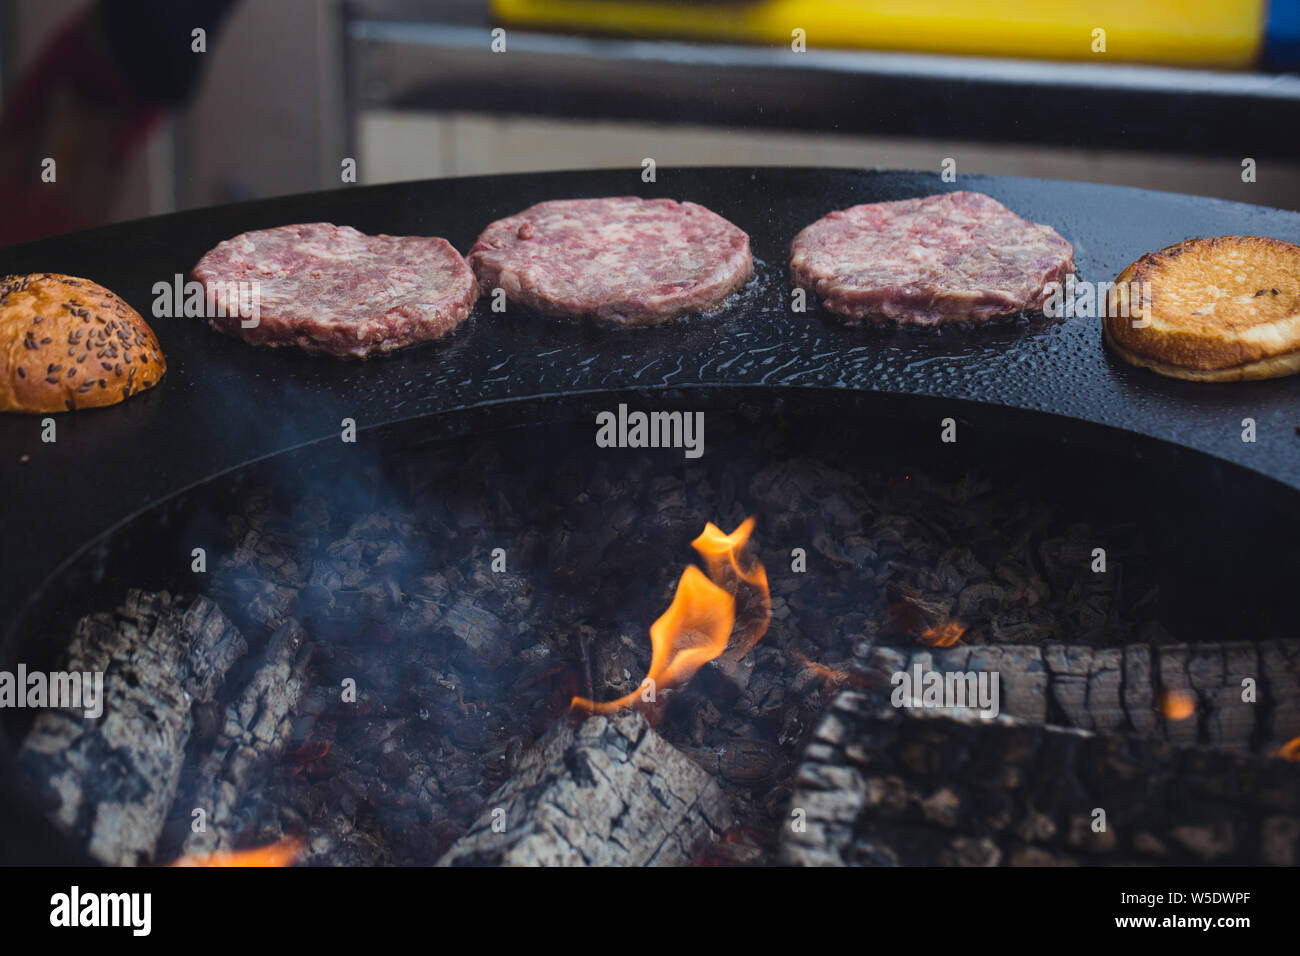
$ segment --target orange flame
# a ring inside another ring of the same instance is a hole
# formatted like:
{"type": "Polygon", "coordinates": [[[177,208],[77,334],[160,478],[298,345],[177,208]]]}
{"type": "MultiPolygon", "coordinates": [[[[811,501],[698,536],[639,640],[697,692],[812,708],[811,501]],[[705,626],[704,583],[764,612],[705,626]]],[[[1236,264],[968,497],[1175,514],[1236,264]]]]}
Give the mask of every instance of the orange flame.
{"type": "Polygon", "coordinates": [[[652,700],[657,689],[689,680],[701,666],[719,655],[725,648],[734,623],[734,600],[721,588],[714,584],[695,566],[687,566],[680,579],[670,608],[649,628],[653,651],[649,674],[638,690],[612,701],[598,702],[574,696],[571,707],[594,713],[612,713],[647,699],[652,700]]]}
{"type": "Polygon", "coordinates": [[[726,657],[731,664],[739,660],[752,649],[767,631],[771,618],[770,592],[764,565],[747,554],[746,548],[755,525],[755,519],[752,515],[728,536],[710,521],[692,544],[703,560],[713,581],[734,597],[741,593],[743,583],[746,598],[743,609],[737,612],[737,632],[726,651],[726,657]]]}
{"type": "Polygon", "coordinates": [[[1281,747],[1277,752],[1277,756],[1286,760],[1300,762],[1300,737],[1296,737],[1281,747]]]}
{"type": "Polygon", "coordinates": [[[920,641],[935,647],[944,648],[950,647],[956,644],[964,634],[966,627],[956,620],[949,620],[936,627],[929,627],[922,631],[919,636],[920,641]]]}
{"type": "Polygon", "coordinates": [[[752,516],[728,536],[710,522],[693,544],[709,569],[708,577],[696,566],[688,566],[681,576],[670,608],[650,627],[652,658],[648,675],[637,690],[613,701],[599,702],[575,695],[570,708],[593,714],[613,713],[627,707],[655,702],[659,690],[687,683],[703,665],[725,654],[734,661],[744,656],[764,634],[770,621],[770,601],[765,570],[758,560],[740,558],[755,524],[752,516]],[[748,589],[746,607],[738,623],[736,595],[744,584],[748,589]],[[738,633],[732,641],[733,627],[738,633]]]}
{"type": "Polygon", "coordinates": [[[1164,693],[1161,699],[1161,709],[1166,719],[1176,721],[1186,720],[1194,715],[1196,711],[1196,698],[1192,693],[1180,690],[1171,690],[1164,693]]]}
{"type": "Polygon", "coordinates": [[[199,856],[183,856],[169,865],[173,867],[284,867],[292,866],[306,845],[300,837],[286,837],[274,843],[263,847],[237,851],[228,851],[199,856]]]}

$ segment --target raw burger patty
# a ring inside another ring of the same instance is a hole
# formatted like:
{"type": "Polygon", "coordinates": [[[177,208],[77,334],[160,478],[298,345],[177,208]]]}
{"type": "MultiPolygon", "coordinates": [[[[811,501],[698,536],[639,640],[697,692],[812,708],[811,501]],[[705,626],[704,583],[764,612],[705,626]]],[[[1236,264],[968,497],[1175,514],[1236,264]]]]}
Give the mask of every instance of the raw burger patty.
{"type": "Polygon", "coordinates": [[[193,276],[224,303],[226,282],[256,282],[260,291],[259,325],[243,329],[240,317],[209,318],[211,327],[237,335],[254,345],[294,346],[342,357],[363,357],[446,335],[466,320],[479,292],[467,263],[444,238],[369,236],[347,226],[313,222],[245,233],[223,242],[204,256],[193,270],[193,276]]]}
{"type": "Polygon", "coordinates": [[[821,296],[825,308],[854,321],[867,317],[883,317],[900,323],[922,325],[985,320],[998,316],[1041,309],[1046,297],[1044,286],[1073,272],[1073,246],[1052,228],[1024,220],[987,194],[961,191],[915,199],[860,205],[831,213],[802,230],[791,245],[791,272],[794,283],[821,296]]]}
{"type": "Polygon", "coordinates": [[[509,299],[543,314],[567,318],[591,318],[619,325],[646,325],[664,322],[682,314],[715,309],[754,274],[747,234],[717,214],[695,203],[623,197],[543,202],[513,216],[493,222],[484,231],[467,257],[484,288],[503,288],[509,299]]]}

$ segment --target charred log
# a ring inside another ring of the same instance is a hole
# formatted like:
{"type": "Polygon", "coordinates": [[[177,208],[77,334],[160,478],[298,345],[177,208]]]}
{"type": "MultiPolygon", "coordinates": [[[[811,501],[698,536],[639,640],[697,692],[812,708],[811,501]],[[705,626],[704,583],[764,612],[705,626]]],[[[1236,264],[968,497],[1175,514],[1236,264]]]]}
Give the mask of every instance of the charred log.
{"type": "Polygon", "coordinates": [[[193,722],[193,705],[214,699],[232,665],[248,650],[243,638],[215,604],[202,597],[188,601],[167,594],[131,590],[115,613],[101,613],[79,619],[61,667],[67,671],[103,673],[103,711],[97,720],[67,709],[39,714],[19,754],[19,767],[57,824],[104,864],[133,865],[151,857],[177,789],[193,722]]]}
{"type": "Polygon", "coordinates": [[[1300,765],[1277,759],[1027,723],[1013,718],[982,719],[971,712],[879,708],[869,695],[849,691],[838,696],[817,730],[797,775],[791,817],[783,835],[782,860],[798,865],[1251,864],[1294,865],[1300,857],[1300,765]]]}
{"type": "Polygon", "coordinates": [[[914,670],[948,672],[998,672],[1001,712],[1024,720],[1106,732],[1124,732],[1184,745],[1199,744],[1270,755],[1300,732],[1300,646],[1279,642],[1154,645],[1140,644],[1108,649],[1050,643],[1043,648],[1013,645],[981,645],[934,649],[887,648],[863,642],[855,649],[855,666],[861,683],[886,688],[881,699],[888,699],[888,683],[893,672],[914,670]],[[1180,720],[1167,718],[1161,705],[1166,693],[1192,694],[1197,703],[1195,716],[1180,720]],[[1247,678],[1256,684],[1255,694],[1243,694],[1247,678]]]}
{"type": "Polygon", "coordinates": [[[610,717],[596,716],[585,721],[575,730],[567,723],[556,724],[520,761],[516,774],[492,796],[471,830],[440,859],[439,865],[585,865],[662,866],[687,864],[706,843],[730,826],[730,812],[716,783],[687,757],[658,736],[638,713],[628,712],[610,717]]]}
{"type": "Polygon", "coordinates": [[[290,739],[293,728],[293,716],[306,682],[306,672],[310,657],[305,631],[292,619],[274,632],[255,671],[237,696],[226,709],[221,729],[211,748],[199,760],[195,772],[196,783],[192,795],[193,808],[204,810],[202,830],[188,834],[183,848],[186,855],[202,855],[232,848],[239,831],[237,810],[251,785],[261,780],[290,739]]]}

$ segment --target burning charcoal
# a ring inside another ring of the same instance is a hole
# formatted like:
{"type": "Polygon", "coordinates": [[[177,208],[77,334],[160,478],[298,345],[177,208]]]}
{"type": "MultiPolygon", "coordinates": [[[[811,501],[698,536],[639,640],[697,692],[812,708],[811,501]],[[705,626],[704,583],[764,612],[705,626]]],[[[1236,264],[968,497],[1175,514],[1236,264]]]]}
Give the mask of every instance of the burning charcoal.
{"type": "Polygon", "coordinates": [[[401,589],[393,579],[386,577],[377,579],[370,579],[360,593],[357,609],[360,616],[371,621],[388,621],[401,605],[401,589]]]}
{"type": "Polygon", "coordinates": [[[334,609],[334,593],[340,589],[343,584],[341,575],[327,562],[322,560],[314,560],[311,565],[306,586],[301,599],[304,606],[304,613],[315,615],[323,615],[331,613],[334,609]]]}
{"type": "Polygon", "coordinates": [[[912,673],[916,666],[942,674],[991,673],[999,674],[999,712],[1035,723],[1051,722],[1081,729],[1123,733],[1185,745],[1200,743],[1219,748],[1268,754],[1300,732],[1300,712],[1293,708],[1271,710],[1241,699],[1242,678],[1265,672],[1276,685],[1300,680],[1300,658],[1283,642],[1097,648],[1050,643],[1044,647],[1007,645],[956,646],[948,649],[887,648],[864,641],[855,647],[853,669],[857,682],[874,686],[868,696],[883,706],[894,689],[889,680],[895,672],[912,673]],[[1161,709],[1162,694],[1170,689],[1188,692],[1197,703],[1192,717],[1173,721],[1161,709]]]}
{"type": "Polygon", "coordinates": [[[296,533],[304,537],[316,538],[329,532],[330,524],[330,512],[327,500],[319,495],[304,497],[298,504],[293,514],[293,526],[296,533]]]}
{"type": "MultiPolygon", "coordinates": [[[[755,512],[772,592],[770,630],[732,672],[713,662],[665,696],[654,739],[690,749],[738,821],[691,862],[723,864],[774,863],[791,788],[792,753],[830,768],[837,743],[811,736],[842,689],[888,694],[892,671],[922,661],[936,669],[999,673],[1003,714],[1119,735],[1265,754],[1300,733],[1300,686],[1291,645],[1268,642],[1182,645],[1219,627],[1188,628],[1189,615],[1170,600],[1179,562],[1168,562],[1157,515],[1137,526],[1068,523],[1094,514],[1076,494],[1049,501],[1023,480],[968,473],[957,479],[893,463],[877,448],[858,459],[838,444],[811,451],[803,434],[776,427],[762,413],[751,436],[736,436],[710,425],[717,455],[683,465],[680,456],[560,454],[543,434],[524,428],[503,441],[476,435],[467,455],[395,455],[363,475],[327,476],[324,498],[301,480],[243,495],[247,513],[225,521],[230,552],[215,559],[214,594],[228,612],[272,630],[292,618],[302,621],[315,649],[279,755],[234,760],[220,796],[234,807],[219,825],[242,842],[305,833],[311,863],[428,863],[442,856],[479,816],[478,839],[503,839],[481,827],[491,794],[536,771],[535,741],[551,732],[576,695],[608,701],[637,690],[651,663],[646,626],[672,600],[685,546],[708,520],[728,529],[755,512]],[[1177,721],[1167,699],[1174,692],[1190,695],[1192,716],[1177,721]],[[1102,575],[1091,570],[1093,545],[1106,547],[1112,565],[1102,575]],[[952,647],[926,643],[948,626],[965,629],[952,647]],[[1259,683],[1259,704],[1239,701],[1244,676],[1259,683]],[[357,701],[339,701],[342,680],[357,681],[357,701]],[[804,548],[807,574],[792,568],[790,548],[804,548]],[[504,548],[508,571],[494,572],[491,555],[504,548]]],[[[856,832],[844,854],[849,861],[1055,863],[1124,858],[1131,848],[1144,860],[1219,853],[1219,831],[1147,832],[1086,856],[1087,822],[1045,806],[1022,814],[1014,791],[1033,789],[1044,770],[992,753],[978,794],[934,762],[947,751],[912,740],[897,751],[908,772],[938,774],[926,787],[904,774],[872,783],[872,812],[901,820],[899,831],[856,832]]],[[[224,739],[228,699],[194,703],[188,751],[200,762],[224,739]]],[[[588,855],[648,814],[634,799],[629,824],[586,815],[574,838],[588,855]]],[[[198,778],[184,775],[162,841],[184,840],[198,778]]],[[[514,796],[534,816],[576,763],[545,777],[537,794],[514,796]]],[[[609,783],[564,785],[605,807],[609,783]]],[[[1295,821],[1271,813],[1260,833],[1285,834],[1295,821]]],[[[1269,837],[1278,860],[1294,838],[1269,837]]],[[[857,748],[845,724],[840,745],[857,748]]]]}
{"type": "Polygon", "coordinates": [[[221,735],[198,763],[192,805],[207,810],[206,832],[188,834],[183,852],[192,857],[232,848],[237,833],[237,812],[242,796],[286,746],[293,727],[292,717],[305,684],[305,671],[310,655],[305,634],[298,622],[290,620],[271,636],[259,666],[227,709],[221,735]]]}
{"type": "MultiPolygon", "coordinates": [[[[860,531],[863,517],[870,509],[860,484],[846,473],[838,471],[813,459],[799,457],[764,468],[755,474],[749,485],[749,496],[777,516],[818,515],[828,520],[838,533],[860,531]]],[[[779,524],[788,524],[789,518],[777,518],[779,524]]]]}
{"type": "Polygon", "coordinates": [[[780,750],[776,745],[763,740],[741,739],[724,746],[719,755],[719,773],[729,781],[747,787],[756,787],[771,783],[783,761],[780,750]]]}
{"type": "Polygon", "coordinates": [[[839,695],[819,728],[798,773],[790,807],[803,810],[805,826],[783,830],[782,861],[794,865],[893,864],[991,865],[1036,859],[1067,863],[1292,864],[1295,860],[1295,833],[1300,833],[1300,764],[1255,756],[1157,744],[1027,723],[1003,716],[992,720],[912,709],[878,708],[866,696],[849,691],[839,695]],[[1101,832],[1091,826],[1095,807],[1106,811],[1109,825],[1101,832]]]}
{"type": "Polygon", "coordinates": [[[1041,644],[1049,641],[1060,640],[1064,636],[1060,626],[1049,612],[1031,608],[1002,611],[995,616],[990,627],[991,640],[1001,644],[1041,644]]]}
{"type": "Polygon", "coordinates": [[[824,533],[818,533],[813,536],[812,543],[815,550],[834,563],[861,570],[865,570],[873,566],[878,557],[872,542],[861,535],[847,535],[841,539],[832,537],[824,533]]]}
{"type": "Polygon", "coordinates": [[[957,600],[956,614],[959,620],[972,624],[988,622],[997,610],[1001,608],[1006,598],[1006,590],[997,584],[987,581],[970,585],[961,591],[957,600]]]}
{"type": "Polygon", "coordinates": [[[1045,582],[1019,561],[1009,558],[1005,558],[996,565],[995,576],[1007,585],[1008,600],[1033,605],[1037,604],[1051,593],[1045,582]]]}
{"type": "Polygon", "coordinates": [[[330,544],[326,550],[330,564],[339,575],[343,586],[354,588],[364,585],[369,573],[361,567],[363,545],[361,541],[350,538],[344,538],[330,544]]]}
{"type": "Polygon", "coordinates": [[[448,609],[439,624],[440,628],[450,632],[462,648],[462,659],[466,667],[480,666],[497,667],[509,658],[513,649],[513,636],[499,617],[478,604],[471,595],[463,595],[448,609]]]}
{"type": "Polygon", "coordinates": [[[785,706],[785,692],[780,673],[765,671],[762,675],[753,675],[735,707],[739,713],[760,720],[769,718],[782,712],[785,706]]]}
{"type": "Polygon", "coordinates": [[[55,823],[82,843],[92,856],[108,864],[133,865],[151,858],[178,785],[195,704],[207,702],[219,690],[231,665],[246,651],[244,640],[214,604],[203,598],[187,601],[162,593],[131,591],[115,614],[99,614],[78,620],[61,669],[104,673],[102,716],[92,720],[79,711],[47,711],[38,715],[18,755],[18,767],[36,789],[53,791],[52,815],[55,823]]]}
{"type": "Polygon", "coordinates": [[[489,735],[484,721],[475,715],[470,715],[456,721],[451,730],[451,738],[458,746],[477,751],[484,747],[487,742],[489,735]]]}
{"type": "MultiPolygon", "coordinates": [[[[205,598],[196,598],[184,612],[182,627],[186,635],[192,635],[193,645],[186,659],[187,672],[182,685],[197,702],[207,703],[212,701],[221,687],[229,670],[248,650],[245,640],[216,605],[205,598]]],[[[127,605],[133,615],[147,614],[152,604],[151,598],[142,592],[129,592],[127,605]]]]}
{"type": "Polygon", "coordinates": [[[677,865],[689,862],[700,849],[730,826],[731,818],[718,785],[690,759],[663,741],[637,712],[627,711],[612,717],[595,716],[583,722],[576,731],[566,721],[558,724],[521,758],[518,772],[485,802],[487,807],[505,810],[505,831],[495,832],[490,811],[477,818],[470,831],[439,860],[439,865],[609,865],[642,866],[677,865]]]}
{"type": "Polygon", "coordinates": [[[295,613],[298,605],[298,592],[292,588],[280,586],[263,579],[218,577],[214,588],[220,599],[238,609],[247,619],[271,629],[278,628],[295,613]]]}
{"type": "Polygon", "coordinates": [[[411,760],[406,754],[399,750],[393,750],[381,755],[379,761],[379,773],[385,779],[391,782],[404,781],[411,769],[411,760]]]}
{"type": "Polygon", "coordinates": [[[963,590],[973,578],[983,578],[988,576],[987,572],[980,566],[968,548],[949,548],[940,558],[935,572],[939,580],[939,589],[944,593],[957,593],[963,590]]]}
{"type": "Polygon", "coordinates": [[[676,476],[670,475],[657,478],[652,481],[648,489],[648,496],[658,507],[684,509],[688,507],[685,484],[676,476]]]}
{"type": "Polygon", "coordinates": [[[1038,551],[1045,574],[1055,590],[1066,591],[1076,582],[1082,582],[1092,587],[1108,591],[1112,589],[1121,565],[1112,560],[1108,573],[1101,575],[1092,573],[1091,566],[1094,560],[1093,550],[1101,536],[1096,530],[1084,525],[1072,525],[1066,536],[1044,540],[1039,546],[1038,551]]]}
{"type": "Polygon", "coordinates": [[[955,602],[951,596],[923,592],[905,585],[892,585],[885,590],[889,603],[884,624],[885,631],[906,640],[916,640],[922,632],[939,629],[950,621],[955,602]]]}

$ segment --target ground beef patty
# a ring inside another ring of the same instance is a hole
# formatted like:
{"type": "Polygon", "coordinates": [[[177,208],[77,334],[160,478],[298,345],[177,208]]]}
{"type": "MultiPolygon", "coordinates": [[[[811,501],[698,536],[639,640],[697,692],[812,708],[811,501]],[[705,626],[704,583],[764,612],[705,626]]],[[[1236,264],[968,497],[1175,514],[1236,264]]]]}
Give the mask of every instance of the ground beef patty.
{"type": "Polygon", "coordinates": [[[488,225],[469,254],[469,262],[485,289],[503,288],[509,300],[548,315],[567,318],[592,318],[618,325],[648,325],[664,322],[684,313],[714,310],[754,274],[747,234],[717,214],[695,203],[622,197],[544,202],[488,225]]]}
{"type": "Polygon", "coordinates": [[[821,296],[825,308],[853,321],[879,316],[907,324],[925,325],[982,320],[1043,307],[1046,283],[1063,280],[1073,269],[1073,246],[1051,228],[1025,220],[986,194],[961,191],[915,199],[860,205],[831,213],[799,232],[791,248],[791,272],[794,283],[821,296]]]}
{"type": "Polygon", "coordinates": [[[243,329],[241,316],[209,317],[210,324],[256,345],[293,346],[338,356],[359,358],[442,337],[465,321],[478,295],[477,285],[467,263],[445,239],[430,237],[369,236],[349,227],[315,222],[244,233],[218,245],[201,259],[192,274],[228,313],[234,300],[229,283],[255,283],[261,303],[257,326],[243,329]]]}

